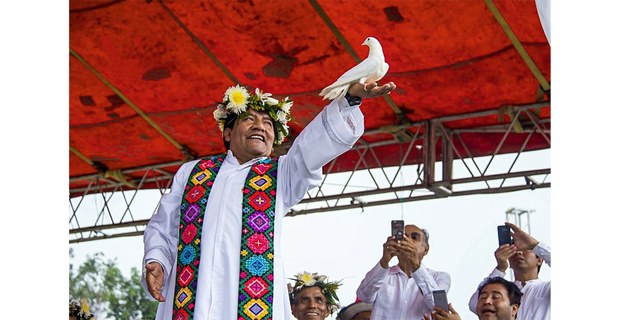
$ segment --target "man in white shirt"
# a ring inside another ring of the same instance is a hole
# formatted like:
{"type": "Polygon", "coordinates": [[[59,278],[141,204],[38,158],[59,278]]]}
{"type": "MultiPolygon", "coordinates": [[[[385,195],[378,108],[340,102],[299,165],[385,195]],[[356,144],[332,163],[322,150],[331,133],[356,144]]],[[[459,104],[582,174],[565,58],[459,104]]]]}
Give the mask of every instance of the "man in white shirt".
{"type": "Polygon", "coordinates": [[[393,236],[388,237],[383,246],[383,253],[380,260],[366,275],[357,290],[357,295],[362,302],[373,303],[371,319],[396,320],[422,319],[425,312],[429,313],[434,309],[433,291],[438,290],[448,291],[451,284],[449,273],[431,270],[422,264],[422,260],[429,250],[429,236],[427,231],[415,225],[406,225],[403,240],[398,240],[393,236]],[[398,264],[390,267],[389,262],[395,255],[398,259],[398,264]]]}
{"type": "MultiPolygon", "coordinates": [[[[476,311],[479,320],[515,320],[520,306],[522,294],[520,290],[515,284],[500,277],[488,278],[480,285],[477,292],[479,297],[476,306],[476,311]]],[[[424,314],[424,320],[461,320],[460,316],[454,309],[451,304],[448,304],[449,311],[436,307],[432,314],[424,314]]]]}
{"type": "MultiPolygon", "coordinates": [[[[551,262],[550,247],[532,237],[512,223],[506,222],[505,224],[511,228],[514,244],[505,244],[499,247],[495,252],[495,256],[497,263],[496,267],[487,278],[496,277],[504,277],[509,264],[514,273],[515,283],[523,294],[520,307],[517,316],[517,320],[528,320],[532,319],[541,320],[551,320],[550,308],[551,282],[538,279],[538,274],[543,261],[550,266],[551,262]]],[[[477,314],[476,310],[476,306],[478,299],[478,292],[475,292],[472,296],[469,303],[469,307],[471,311],[477,314]]]]}
{"type": "Polygon", "coordinates": [[[276,158],[270,158],[274,145],[281,143],[288,133],[287,123],[292,102],[286,98],[280,102],[257,88],[254,95],[238,85],[229,88],[213,114],[222,132],[227,153],[185,163],[176,173],[169,193],[163,195],[157,212],[150,220],[144,232],[144,274],[142,283],[147,295],[160,302],[155,320],[186,319],[190,320],[241,319],[291,319],[291,313],[280,247],[282,219],[291,207],[302,200],[307,191],[320,183],[324,165],[352,147],[364,131],[363,115],[359,108],[362,98],[377,97],[391,92],[396,86],[391,82],[382,86],[372,83],[365,85],[357,83],[351,85],[345,98],[335,99],[312,120],[295,140],[286,155],[276,158]]]}

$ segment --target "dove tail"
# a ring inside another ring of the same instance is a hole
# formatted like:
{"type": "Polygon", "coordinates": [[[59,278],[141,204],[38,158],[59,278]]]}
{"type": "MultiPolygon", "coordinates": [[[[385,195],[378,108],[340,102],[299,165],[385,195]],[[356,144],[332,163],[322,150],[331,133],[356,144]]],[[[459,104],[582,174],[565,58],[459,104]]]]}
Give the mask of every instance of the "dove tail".
{"type": "Polygon", "coordinates": [[[338,86],[333,88],[329,87],[324,88],[319,95],[322,96],[324,100],[327,99],[331,100],[343,98],[346,94],[349,88],[349,84],[338,86]]]}

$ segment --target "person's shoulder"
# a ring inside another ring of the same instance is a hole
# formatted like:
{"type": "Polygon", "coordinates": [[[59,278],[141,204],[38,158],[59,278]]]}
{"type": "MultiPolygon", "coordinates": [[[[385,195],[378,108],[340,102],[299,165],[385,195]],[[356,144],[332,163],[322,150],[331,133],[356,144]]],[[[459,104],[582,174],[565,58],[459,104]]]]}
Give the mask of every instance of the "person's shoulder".
{"type": "Polygon", "coordinates": [[[181,172],[189,169],[190,170],[200,161],[203,159],[196,159],[194,160],[188,161],[183,163],[180,167],[178,171],[181,172]]]}

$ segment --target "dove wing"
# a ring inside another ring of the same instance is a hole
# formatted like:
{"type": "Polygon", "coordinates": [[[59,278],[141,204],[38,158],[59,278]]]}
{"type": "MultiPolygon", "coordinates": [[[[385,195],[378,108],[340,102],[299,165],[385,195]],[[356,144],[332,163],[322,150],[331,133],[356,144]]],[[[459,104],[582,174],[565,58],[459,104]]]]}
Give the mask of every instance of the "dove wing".
{"type": "Polygon", "coordinates": [[[347,71],[338,78],[334,83],[327,87],[328,88],[334,87],[353,82],[357,81],[362,78],[366,77],[370,74],[376,71],[379,67],[381,63],[377,58],[369,57],[364,60],[352,68],[347,71]]]}

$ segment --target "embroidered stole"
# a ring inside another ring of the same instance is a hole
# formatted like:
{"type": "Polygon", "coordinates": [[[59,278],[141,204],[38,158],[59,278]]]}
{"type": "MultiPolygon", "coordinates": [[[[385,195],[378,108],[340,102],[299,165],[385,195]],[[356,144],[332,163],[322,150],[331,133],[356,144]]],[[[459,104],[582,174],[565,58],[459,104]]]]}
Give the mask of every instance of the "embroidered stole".
{"type": "MultiPolygon", "coordinates": [[[[277,167],[277,159],[268,158],[253,164],[247,176],[243,192],[239,284],[238,319],[271,319],[273,299],[273,258],[274,252],[273,243],[275,224],[275,207],[277,167]]],[[[208,199],[213,183],[226,155],[223,154],[198,161],[190,175],[182,198],[176,276],[176,282],[173,309],[173,320],[193,320],[198,279],[198,272],[200,261],[200,242],[203,221],[208,199]]]]}

